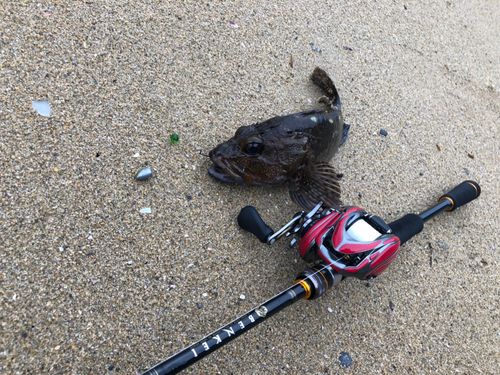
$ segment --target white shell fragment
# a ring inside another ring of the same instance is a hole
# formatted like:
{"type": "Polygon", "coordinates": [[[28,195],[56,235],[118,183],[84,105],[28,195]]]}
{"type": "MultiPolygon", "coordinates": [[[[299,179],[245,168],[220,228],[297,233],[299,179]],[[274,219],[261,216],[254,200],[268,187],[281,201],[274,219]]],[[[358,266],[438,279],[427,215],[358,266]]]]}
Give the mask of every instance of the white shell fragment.
{"type": "Polygon", "coordinates": [[[245,295],[241,294],[243,295],[240,295],[240,299],[244,300],[246,298],[245,295]]]}
{"type": "Polygon", "coordinates": [[[140,213],[151,213],[151,208],[147,207],[148,208],[142,208],[140,211],[140,213]]]}
{"type": "Polygon", "coordinates": [[[40,115],[46,117],[50,116],[51,108],[50,104],[48,101],[44,100],[40,101],[33,101],[33,109],[37,110],[40,115]]]}
{"type": "Polygon", "coordinates": [[[144,168],[136,174],[135,178],[139,181],[143,181],[147,180],[152,177],[152,172],[150,168],[144,168]]]}

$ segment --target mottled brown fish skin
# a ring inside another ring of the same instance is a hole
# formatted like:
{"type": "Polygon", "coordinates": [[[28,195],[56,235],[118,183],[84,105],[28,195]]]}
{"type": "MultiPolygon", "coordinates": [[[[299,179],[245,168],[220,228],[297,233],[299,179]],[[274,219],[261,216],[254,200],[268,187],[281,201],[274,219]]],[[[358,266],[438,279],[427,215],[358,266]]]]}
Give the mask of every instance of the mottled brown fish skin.
{"type": "MultiPolygon", "coordinates": [[[[316,110],[275,117],[253,125],[240,127],[232,138],[211,150],[209,156],[214,163],[208,172],[214,177],[225,182],[234,182],[246,185],[274,186],[284,184],[289,184],[292,190],[299,194],[309,195],[309,200],[318,199],[318,193],[311,192],[307,193],[315,183],[314,176],[309,176],[308,168],[316,163],[328,163],[339,148],[344,124],[341,113],[340,99],[333,83],[323,70],[316,68],[310,79],[321,88],[328,97],[323,97],[321,101],[329,106],[328,110],[316,110]]],[[[298,198],[292,195],[292,199],[303,206],[311,206],[313,202],[297,202],[298,198]]],[[[329,181],[333,179],[332,184],[336,182],[336,177],[328,175],[329,181]]],[[[326,194],[339,196],[340,190],[334,192],[326,194]]]]}

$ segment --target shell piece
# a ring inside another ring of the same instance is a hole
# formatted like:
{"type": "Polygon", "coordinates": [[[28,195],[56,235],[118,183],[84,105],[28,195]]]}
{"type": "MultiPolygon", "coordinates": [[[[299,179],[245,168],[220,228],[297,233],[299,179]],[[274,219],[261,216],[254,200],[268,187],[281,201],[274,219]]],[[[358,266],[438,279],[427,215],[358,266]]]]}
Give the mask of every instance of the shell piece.
{"type": "Polygon", "coordinates": [[[40,115],[46,117],[50,116],[51,108],[50,104],[48,101],[44,100],[40,101],[33,101],[33,109],[37,110],[40,115]]]}
{"type": "Polygon", "coordinates": [[[152,172],[150,168],[144,168],[136,174],[135,178],[139,181],[143,181],[147,180],[152,177],[152,172]]]}

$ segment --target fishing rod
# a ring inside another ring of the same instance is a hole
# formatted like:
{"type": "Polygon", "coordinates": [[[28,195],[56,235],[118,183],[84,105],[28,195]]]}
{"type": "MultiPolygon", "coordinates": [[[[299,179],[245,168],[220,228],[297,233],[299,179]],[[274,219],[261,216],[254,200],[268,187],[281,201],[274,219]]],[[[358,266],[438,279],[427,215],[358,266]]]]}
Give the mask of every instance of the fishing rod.
{"type": "Polygon", "coordinates": [[[452,211],[480,196],[481,188],[476,182],[468,180],[463,182],[439,198],[438,203],[419,214],[409,214],[388,224],[378,216],[366,213],[363,209],[353,206],[345,207],[340,211],[329,208],[320,203],[307,214],[303,211],[295,214],[294,218],[276,233],[266,225],[254,207],[248,205],[242,209],[238,217],[238,223],[241,228],[254,234],[261,242],[271,244],[283,236],[295,235],[291,247],[299,241],[298,252],[306,262],[320,261],[316,265],[299,273],[294,284],[280,293],[239,317],[146,371],[141,375],[159,375],[176,374],[301,299],[313,300],[318,298],[331,288],[347,277],[353,277],[363,280],[373,279],[383,272],[397,256],[401,245],[423,230],[424,223],[444,211],[452,211]]]}

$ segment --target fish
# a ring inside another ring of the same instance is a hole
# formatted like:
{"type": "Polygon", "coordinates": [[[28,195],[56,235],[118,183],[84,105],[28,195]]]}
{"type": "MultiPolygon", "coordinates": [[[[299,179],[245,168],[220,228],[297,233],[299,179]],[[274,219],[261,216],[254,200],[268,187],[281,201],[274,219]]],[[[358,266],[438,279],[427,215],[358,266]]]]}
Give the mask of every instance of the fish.
{"type": "Polygon", "coordinates": [[[343,204],[340,198],[341,193],[338,175],[334,167],[329,163],[347,137],[351,126],[344,123],[339,95],[333,82],[323,69],[316,67],[310,76],[310,80],[323,91],[324,95],[317,101],[327,106],[326,110],[313,110],[274,117],[259,123],[238,128],[232,138],[218,145],[209,152],[209,157],[213,163],[209,170],[209,174],[219,181],[249,186],[269,186],[288,185],[290,196],[293,202],[306,209],[312,209],[320,202],[334,209],[340,209],[343,204]]]}

